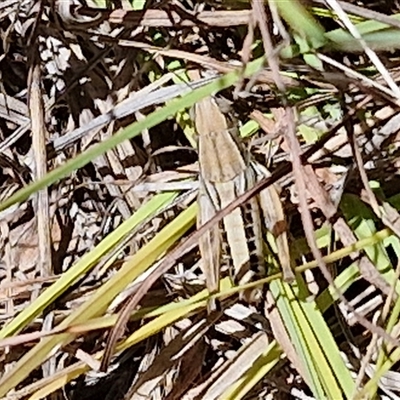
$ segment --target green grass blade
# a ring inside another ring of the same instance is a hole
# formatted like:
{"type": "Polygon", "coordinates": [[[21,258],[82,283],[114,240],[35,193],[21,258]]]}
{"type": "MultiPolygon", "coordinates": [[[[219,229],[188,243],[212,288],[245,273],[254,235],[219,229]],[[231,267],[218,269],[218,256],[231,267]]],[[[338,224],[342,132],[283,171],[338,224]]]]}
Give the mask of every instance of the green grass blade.
{"type": "Polygon", "coordinates": [[[296,351],[301,358],[307,376],[305,378],[314,394],[318,398],[327,398],[335,399],[343,397],[343,392],[347,396],[351,395],[354,388],[354,383],[341,357],[332,335],[315,303],[305,300],[299,300],[305,297],[294,292],[295,288],[281,281],[274,281],[270,286],[270,288],[296,351]]]}
{"type": "MultiPolygon", "coordinates": [[[[99,288],[91,298],[83,304],[61,323],[58,327],[63,328],[89,319],[97,316],[103,313],[111,302],[127,285],[135,279],[147,269],[194,224],[197,212],[197,205],[194,204],[179,215],[170,223],[159,232],[148,244],[142,248],[128,261],[123,266],[112,278],[99,288]]],[[[48,357],[53,349],[59,346],[64,345],[74,339],[75,335],[66,333],[44,339],[27,353],[15,364],[14,368],[4,375],[0,381],[0,396],[6,395],[8,391],[15,387],[24,379],[48,357]]]]}
{"type": "MultiPolygon", "coordinates": [[[[144,120],[136,122],[126,128],[108,139],[97,144],[67,162],[63,165],[49,172],[46,176],[39,180],[34,182],[18,191],[8,199],[0,204],[0,212],[17,203],[25,201],[34,193],[56,182],[76,170],[86,165],[93,159],[107,152],[123,142],[140,134],[143,130],[151,128],[164,121],[178,112],[183,109],[192,106],[201,99],[235,84],[241,76],[240,72],[235,71],[225,75],[213,82],[195,90],[180,98],[170,102],[170,104],[148,115],[144,120]]],[[[264,64],[264,58],[262,57],[248,64],[243,74],[245,76],[250,76],[260,70],[264,64]]]]}
{"type": "Polygon", "coordinates": [[[293,0],[289,2],[273,0],[273,2],[277,8],[282,18],[287,22],[290,27],[302,37],[307,40],[308,43],[312,49],[316,49],[327,43],[324,34],[325,32],[323,28],[314,17],[301,2],[297,0],[293,0]]]}
{"type": "Polygon", "coordinates": [[[137,210],[133,216],[123,223],[106,237],[91,251],[80,259],[75,265],[70,268],[53,284],[47,289],[32,303],[19,314],[8,324],[0,330],[0,339],[4,338],[17,333],[25,327],[47,307],[77,281],[83,277],[103,256],[113,248],[132,230],[142,222],[169,203],[175,198],[177,194],[171,192],[157,195],[137,210]]]}
{"type": "Polygon", "coordinates": [[[269,344],[262,356],[257,359],[249,370],[227,390],[223,394],[221,398],[228,400],[239,400],[245,397],[257,383],[261,381],[272,369],[279,362],[282,352],[276,341],[269,344]]]}

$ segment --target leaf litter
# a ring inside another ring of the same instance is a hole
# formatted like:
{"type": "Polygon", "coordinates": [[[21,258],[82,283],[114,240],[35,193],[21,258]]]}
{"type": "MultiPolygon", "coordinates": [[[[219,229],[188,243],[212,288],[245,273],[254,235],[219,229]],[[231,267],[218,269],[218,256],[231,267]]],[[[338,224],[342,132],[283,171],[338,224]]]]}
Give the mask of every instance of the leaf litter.
{"type": "MultiPolygon", "coordinates": [[[[165,118],[163,122],[141,131],[141,135],[122,142],[42,190],[42,202],[37,204],[40,191],[0,212],[0,344],[5,350],[0,357],[0,394],[7,399],[55,398],[63,392],[69,398],[136,399],[265,398],[334,396],[326,384],[331,373],[343,398],[361,389],[394,399],[398,390],[396,322],[398,294],[398,193],[397,170],[398,136],[396,84],[398,80],[397,49],[380,48],[374,41],[374,30],[361,46],[347,42],[343,49],[313,39],[314,29],[322,29],[333,42],[337,29],[350,26],[322,16],[323,6],[317,1],[299,9],[313,29],[296,25],[275,1],[266,10],[266,20],[254,25],[254,8],[245,3],[172,2],[163,8],[158,2],[149,2],[147,11],[135,11],[127,0],[104,10],[90,0],[83,6],[73,1],[38,2],[13,0],[0,4],[2,36],[0,115],[0,198],[2,202],[37,179],[40,166],[49,171],[104,141],[196,87],[212,83],[217,75],[189,84],[184,76],[189,69],[209,70],[222,74],[235,71],[240,75],[235,85],[221,92],[230,102],[243,132],[252,118],[257,124],[250,138],[243,138],[244,144],[271,173],[281,187],[280,198],[289,219],[292,258],[298,267],[315,257],[307,246],[299,211],[299,201],[307,204],[313,223],[313,232],[323,257],[349,246],[348,254],[327,266],[335,282],[336,290],[317,269],[310,270],[312,287],[300,277],[294,286],[275,288],[263,285],[263,297],[250,304],[231,287],[228,267],[221,270],[226,283],[221,296],[223,310],[206,317],[206,295],[196,242],[186,242],[187,252],[145,291],[120,339],[106,374],[98,371],[110,327],[130,299],[158,267],[170,250],[161,250],[156,262],[130,282],[121,282],[122,290],[112,295],[113,301],[90,313],[91,319],[60,328],[59,324],[85,303],[126,264],[194,201],[197,184],[196,149],[191,147],[190,118],[165,118]],[[175,193],[167,203],[162,202],[119,238],[54,298],[46,299],[45,306],[14,326],[15,318],[31,306],[87,254],[101,247],[108,236],[162,192],[175,193]],[[243,64],[263,54],[263,28],[272,31],[272,24],[279,28],[272,37],[286,91],[283,96],[272,70],[265,68],[245,77],[243,64]],[[288,141],[288,107],[296,108],[295,121],[305,175],[305,190],[299,192],[289,166],[295,156],[288,141]],[[317,319],[328,330],[347,372],[331,369],[324,379],[315,367],[333,359],[316,331],[317,319]],[[38,355],[30,370],[23,373],[18,363],[33,354],[40,339],[61,337],[49,354],[38,355]],[[392,235],[359,251],[351,250],[354,243],[388,228],[392,235]],[[315,343],[322,360],[314,359],[302,343],[315,343]],[[386,373],[374,388],[373,379],[384,365],[386,373]],[[393,305],[380,321],[379,315],[385,302],[393,305]],[[388,346],[392,357],[377,356],[388,346]],[[289,60],[283,55],[290,46],[294,53],[289,60]],[[45,147],[33,149],[37,140],[44,140],[45,147]],[[67,341],[61,340],[67,332],[73,334],[67,341]],[[29,76],[36,71],[35,79],[29,83],[29,76]]],[[[382,22],[397,9],[368,9],[339,2],[347,13],[382,22]]],[[[188,220],[167,247],[177,249],[194,228],[188,220]]],[[[269,274],[280,272],[272,249],[268,249],[269,274]]],[[[355,26],[363,32],[362,20],[355,26]]]]}

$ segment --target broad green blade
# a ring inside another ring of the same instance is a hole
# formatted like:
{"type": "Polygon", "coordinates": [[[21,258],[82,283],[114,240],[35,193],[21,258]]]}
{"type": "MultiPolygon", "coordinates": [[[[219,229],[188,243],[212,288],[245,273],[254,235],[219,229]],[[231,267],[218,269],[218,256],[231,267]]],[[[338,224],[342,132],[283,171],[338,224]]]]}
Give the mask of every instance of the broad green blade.
{"type": "MultiPolygon", "coordinates": [[[[354,388],[354,383],[346,367],[330,331],[322,315],[313,301],[307,301],[302,290],[296,289],[294,285],[289,285],[280,281],[275,281],[270,284],[270,289],[289,335],[298,355],[302,362],[306,374],[305,379],[316,398],[325,398],[338,399],[343,397],[343,392],[346,396],[350,396],[354,388]]],[[[303,285],[298,277],[297,282],[303,285]]]]}

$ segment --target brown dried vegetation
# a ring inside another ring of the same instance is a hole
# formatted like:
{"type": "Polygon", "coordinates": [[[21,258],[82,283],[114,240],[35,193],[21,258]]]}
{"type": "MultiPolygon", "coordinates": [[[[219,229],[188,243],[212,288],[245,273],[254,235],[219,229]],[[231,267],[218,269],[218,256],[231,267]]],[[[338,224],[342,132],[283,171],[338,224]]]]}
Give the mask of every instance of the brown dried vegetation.
{"type": "Polygon", "coordinates": [[[332,15],[323,1],[259,2],[223,1],[146,1],[144,9],[135,10],[128,0],[115,1],[100,9],[96,2],[9,0],[0,3],[0,343],[0,397],[10,399],[253,399],[305,397],[350,398],[385,395],[394,399],[400,390],[398,373],[399,214],[398,148],[399,106],[399,20],[387,17],[399,11],[397,2],[376,2],[367,9],[348,2],[327,1],[338,14],[332,15]],[[221,302],[222,310],[207,315],[207,299],[194,226],[198,171],[195,134],[188,109],[200,98],[219,91],[229,102],[232,114],[241,126],[244,145],[272,174],[258,186],[279,182],[281,201],[287,215],[291,251],[297,274],[296,284],[283,283],[273,244],[266,245],[267,277],[247,287],[246,294],[260,286],[256,300],[232,288],[225,253],[221,302]],[[120,347],[108,347],[113,357],[106,373],[98,372],[109,334],[124,309],[131,318],[126,327],[114,333],[120,347]],[[192,70],[212,72],[211,76],[190,83],[192,70]],[[355,24],[363,39],[348,34],[355,24]],[[373,379],[380,374],[384,376],[375,387],[373,379]]]}

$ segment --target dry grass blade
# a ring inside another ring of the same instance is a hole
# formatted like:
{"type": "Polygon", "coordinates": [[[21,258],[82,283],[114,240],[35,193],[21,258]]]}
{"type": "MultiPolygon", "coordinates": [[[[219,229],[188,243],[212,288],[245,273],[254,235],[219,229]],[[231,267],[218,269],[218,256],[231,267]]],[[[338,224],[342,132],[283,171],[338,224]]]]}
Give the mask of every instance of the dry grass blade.
{"type": "Polygon", "coordinates": [[[268,339],[266,334],[260,332],[251,337],[245,345],[244,344],[230,361],[214,372],[213,383],[203,394],[204,398],[211,399],[227,398],[225,394],[236,382],[242,379],[251,368],[252,366],[263,353],[268,346],[268,339]]]}
{"type": "Polygon", "coordinates": [[[203,319],[198,322],[183,329],[179,333],[175,333],[168,343],[157,356],[142,368],[134,384],[130,389],[127,398],[134,399],[138,399],[138,392],[143,396],[151,397],[151,393],[154,392],[157,387],[162,386],[167,374],[174,375],[175,370],[182,370],[183,373],[178,375],[179,382],[171,376],[170,380],[175,380],[174,384],[169,387],[164,386],[163,390],[167,393],[169,398],[176,398],[182,396],[200,372],[202,362],[206,355],[205,335],[212,325],[221,316],[215,314],[212,319],[203,319]],[[195,358],[196,362],[192,362],[195,358]]]}
{"type": "Polygon", "coordinates": [[[115,2],[70,0],[47,2],[7,0],[0,3],[1,44],[0,54],[0,328],[0,397],[8,399],[141,399],[264,399],[270,397],[322,398],[399,397],[398,347],[400,230],[398,224],[400,206],[399,163],[399,4],[380,0],[361,6],[339,1],[281,1],[115,2]]]}
{"type": "Polygon", "coordinates": [[[135,26],[139,23],[143,26],[154,27],[158,27],[163,26],[167,27],[192,26],[197,26],[199,23],[219,27],[228,27],[238,25],[246,25],[252,13],[248,10],[220,11],[206,11],[200,12],[195,15],[187,15],[183,16],[174,11],[168,12],[161,10],[152,10],[150,9],[144,12],[121,10],[116,10],[104,15],[110,22],[120,24],[128,27],[135,26]]]}
{"type": "MultiPolygon", "coordinates": [[[[76,310],[69,315],[58,327],[62,329],[66,327],[72,323],[76,323],[103,313],[116,295],[134,279],[144,272],[170,245],[176,241],[175,235],[180,236],[193,222],[195,210],[193,207],[184,213],[182,219],[177,219],[173,221],[172,226],[167,227],[161,235],[155,238],[145,247],[135,254],[135,257],[125,263],[124,268],[120,269],[116,275],[102,286],[85,302],[76,310]]],[[[29,367],[33,369],[42,363],[46,358],[49,352],[56,346],[62,343],[66,344],[74,339],[74,334],[68,333],[45,339],[38,344],[19,361],[9,373],[0,380],[0,393],[6,393],[17,382],[22,380],[29,371],[29,367]]],[[[64,280],[71,279],[71,276],[67,276],[58,283],[56,283],[48,292],[44,292],[37,302],[41,306],[53,298],[59,287],[64,285],[64,280]]],[[[21,313],[18,319],[15,323],[11,323],[1,331],[3,337],[8,335],[17,329],[21,329],[21,324],[28,322],[22,318],[27,316],[21,313]]],[[[29,317],[33,313],[37,312],[38,306],[34,302],[27,313],[29,317]]],[[[91,264],[79,267],[87,269],[91,267],[91,264]]],[[[76,278],[72,281],[76,282],[76,278]]]]}

